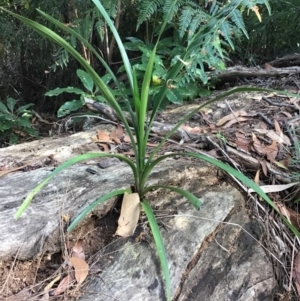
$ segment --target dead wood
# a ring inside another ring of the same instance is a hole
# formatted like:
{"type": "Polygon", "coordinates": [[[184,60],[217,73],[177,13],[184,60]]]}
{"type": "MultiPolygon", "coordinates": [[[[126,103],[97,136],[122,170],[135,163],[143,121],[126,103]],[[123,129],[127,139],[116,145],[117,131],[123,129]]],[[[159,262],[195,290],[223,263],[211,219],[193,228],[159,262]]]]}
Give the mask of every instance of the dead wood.
{"type": "Polygon", "coordinates": [[[238,66],[234,66],[236,67],[230,67],[223,71],[212,72],[208,72],[209,76],[212,77],[217,78],[223,82],[237,80],[235,79],[242,78],[249,78],[272,77],[281,76],[295,74],[299,74],[300,72],[300,67],[298,66],[289,67],[281,68],[274,68],[272,67],[268,69],[265,69],[253,67],[247,68],[249,67],[238,66]]]}
{"type": "Polygon", "coordinates": [[[271,66],[276,67],[293,66],[300,65],[300,54],[296,53],[294,54],[288,55],[281,58],[278,58],[272,61],[268,62],[268,64],[273,65],[271,66]]]}

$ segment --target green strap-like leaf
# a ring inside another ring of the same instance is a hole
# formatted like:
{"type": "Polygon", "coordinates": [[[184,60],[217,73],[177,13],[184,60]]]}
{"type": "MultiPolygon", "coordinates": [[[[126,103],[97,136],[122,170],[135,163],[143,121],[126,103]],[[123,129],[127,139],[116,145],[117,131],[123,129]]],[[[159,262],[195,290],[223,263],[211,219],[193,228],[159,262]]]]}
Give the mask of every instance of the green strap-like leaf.
{"type": "Polygon", "coordinates": [[[70,225],[67,230],[69,232],[71,232],[82,219],[99,204],[104,202],[109,199],[115,196],[123,194],[126,192],[131,194],[131,190],[129,189],[121,189],[119,190],[115,190],[111,192],[106,194],[100,198],[95,201],[82,211],[75,219],[70,225]]]}
{"type": "Polygon", "coordinates": [[[72,165],[82,161],[96,158],[105,157],[115,157],[123,161],[129,165],[133,171],[135,179],[136,177],[137,179],[137,173],[136,168],[133,162],[129,159],[124,156],[115,154],[99,153],[89,153],[81,155],[80,155],[70,159],[59,166],[53,171],[52,171],[50,175],[33,189],[28,195],[19,208],[16,214],[15,215],[15,219],[18,219],[20,217],[30,204],[35,195],[57,174],[72,165]]]}
{"type": "Polygon", "coordinates": [[[70,34],[74,36],[81,42],[97,57],[108,73],[111,77],[120,92],[121,92],[125,100],[126,96],[120,84],[120,83],[110,68],[105,61],[98,53],[92,45],[78,33],[52,17],[44,12],[38,9],[36,10],[47,20],[52,23],[56,26],[70,34]]]}
{"type": "MultiPolygon", "coordinates": [[[[208,156],[202,154],[192,153],[173,153],[166,155],[162,156],[151,162],[151,163],[147,168],[147,173],[149,173],[158,163],[167,158],[175,156],[184,156],[197,158],[203,160],[220,168],[235,177],[247,186],[251,188],[261,197],[279,214],[286,224],[295,235],[300,238],[300,234],[298,230],[280,213],[275,205],[272,201],[266,194],[257,184],[240,172],[227,164],[215,159],[208,156]]],[[[143,183],[143,180],[140,181],[143,183]]]]}
{"type": "MultiPolygon", "coordinates": [[[[132,143],[133,149],[136,156],[138,155],[137,149],[134,137],[132,132],[127,121],[119,104],[115,98],[111,91],[99,76],[96,72],[78,52],[65,40],[60,36],[50,29],[38,23],[27,18],[21,16],[10,11],[6,9],[2,8],[4,11],[18,19],[28,26],[35,30],[37,32],[51,41],[59,45],[68,51],[81,65],[89,74],[93,78],[94,83],[101,92],[107,101],[115,111],[117,115],[123,123],[129,136],[132,143]]],[[[116,29],[113,34],[117,33],[116,29]]],[[[105,14],[108,16],[103,8],[105,14]]],[[[99,3],[102,8],[104,7],[99,3]]],[[[111,21],[109,22],[113,25],[111,21]]]]}
{"type": "Polygon", "coordinates": [[[180,188],[172,186],[158,185],[153,185],[148,187],[142,192],[143,196],[144,194],[153,189],[162,188],[171,190],[179,194],[188,199],[193,206],[197,209],[200,209],[200,207],[202,204],[202,202],[193,194],[186,190],[184,190],[180,188]]]}
{"type": "Polygon", "coordinates": [[[141,203],[142,207],[144,210],[148,220],[152,233],[157,250],[159,257],[165,282],[167,299],[169,301],[171,300],[171,290],[170,277],[166,252],[163,242],[161,234],[155,217],[151,207],[147,201],[143,200],[141,203]]]}
{"type": "Polygon", "coordinates": [[[124,46],[123,42],[122,42],[117,30],[114,25],[106,11],[102,5],[99,0],[92,0],[104,18],[110,28],[111,31],[115,39],[121,54],[124,65],[132,91],[133,91],[133,85],[132,68],[124,46]]]}

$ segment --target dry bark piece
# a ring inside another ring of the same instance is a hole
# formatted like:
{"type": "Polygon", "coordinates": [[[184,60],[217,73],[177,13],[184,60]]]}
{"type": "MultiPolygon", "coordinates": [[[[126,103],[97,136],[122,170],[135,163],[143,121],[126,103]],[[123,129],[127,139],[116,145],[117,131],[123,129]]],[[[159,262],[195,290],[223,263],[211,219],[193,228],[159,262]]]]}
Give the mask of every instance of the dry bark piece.
{"type": "Polygon", "coordinates": [[[118,227],[116,232],[116,236],[117,235],[124,237],[132,236],[137,226],[140,214],[140,201],[139,194],[137,193],[133,193],[131,194],[125,193],[123,199],[120,216],[118,222],[118,227]]]}
{"type": "MultiPolygon", "coordinates": [[[[294,182],[294,183],[278,185],[264,185],[259,187],[266,193],[277,192],[285,190],[290,188],[300,183],[297,182],[294,182]]],[[[251,188],[247,190],[249,191],[247,192],[251,193],[255,191],[251,188]]]]}

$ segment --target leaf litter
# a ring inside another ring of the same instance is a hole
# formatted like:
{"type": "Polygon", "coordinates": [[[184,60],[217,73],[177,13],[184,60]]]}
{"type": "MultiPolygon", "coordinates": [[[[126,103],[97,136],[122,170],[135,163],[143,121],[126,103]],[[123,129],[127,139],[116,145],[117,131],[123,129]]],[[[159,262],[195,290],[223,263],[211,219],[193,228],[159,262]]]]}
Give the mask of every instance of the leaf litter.
{"type": "MultiPolygon", "coordinates": [[[[267,180],[272,180],[272,183],[265,183],[269,188],[261,187],[275,200],[282,204],[284,191],[289,196],[288,192],[297,190],[297,184],[291,181],[281,184],[281,178],[274,178],[274,168],[281,175],[283,168],[290,170],[293,155],[287,149],[293,142],[287,134],[285,122],[291,127],[297,125],[298,119],[293,117],[295,113],[289,107],[281,111],[275,106],[270,107],[267,114],[258,115],[257,112],[266,112],[265,108],[268,107],[264,102],[261,96],[252,96],[255,103],[255,110],[253,104],[246,103],[241,100],[230,110],[222,109],[221,118],[215,119],[217,107],[212,107],[199,113],[198,122],[189,122],[180,128],[187,133],[196,136],[221,134],[224,143],[234,148],[250,161],[257,162],[256,168],[251,168],[256,172],[246,172],[255,182],[262,184],[267,180]],[[294,184],[289,186],[285,184],[294,184]]],[[[57,295],[64,294],[77,283],[84,284],[90,268],[84,257],[83,242],[79,241],[69,259],[69,270],[73,271],[62,277],[59,284],[55,283],[57,295]]],[[[132,150],[123,151],[118,146],[125,144],[131,146],[129,138],[118,122],[114,131],[98,131],[94,141],[103,150],[108,152],[117,147],[117,151],[133,155],[132,150]]],[[[140,200],[130,200],[137,205],[122,211],[119,218],[119,228],[115,234],[127,236],[133,234],[140,212],[137,208],[140,200]],[[132,211],[129,215],[125,210],[132,211]]],[[[281,209],[288,218],[298,227],[299,213],[285,205],[281,209]]],[[[206,151],[216,157],[221,158],[219,149],[211,145],[206,151]]],[[[244,167],[244,162],[238,157],[231,158],[240,166],[244,167]]],[[[190,142],[184,142],[183,146],[191,144],[197,148],[197,137],[190,142]]],[[[157,146],[157,141],[154,137],[147,146],[152,147],[157,146]]],[[[174,148],[171,143],[166,143],[165,151],[174,148]]],[[[279,246],[280,237],[281,229],[276,237],[279,246]]],[[[281,97],[276,95],[268,95],[269,98],[281,97]]],[[[282,180],[288,181],[287,177],[282,177],[282,180]]],[[[273,222],[269,221],[272,228],[273,222]]],[[[235,103],[233,99],[230,105],[235,103]]],[[[47,298],[46,293],[42,296],[47,298]]],[[[288,97],[283,100],[288,101],[288,97]]],[[[215,143],[219,143],[216,139],[215,143]]]]}

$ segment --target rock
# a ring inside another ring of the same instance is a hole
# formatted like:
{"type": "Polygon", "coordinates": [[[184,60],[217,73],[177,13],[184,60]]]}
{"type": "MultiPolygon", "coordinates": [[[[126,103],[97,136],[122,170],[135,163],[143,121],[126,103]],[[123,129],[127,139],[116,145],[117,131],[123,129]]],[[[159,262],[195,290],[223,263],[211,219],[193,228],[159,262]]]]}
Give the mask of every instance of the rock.
{"type": "MultiPolygon", "coordinates": [[[[260,244],[257,240],[261,239],[262,232],[257,221],[250,221],[246,214],[245,209],[235,210],[242,203],[242,197],[239,192],[231,187],[219,187],[217,185],[205,192],[202,197],[204,204],[200,211],[195,210],[183,199],[172,196],[167,196],[168,201],[164,201],[164,210],[177,210],[178,214],[172,217],[163,219],[168,225],[169,231],[162,229],[162,233],[168,256],[171,279],[172,300],[184,301],[209,300],[244,300],[273,300],[273,294],[276,284],[274,280],[272,266],[260,244]],[[230,216],[226,222],[222,222],[230,216]],[[247,232],[241,229],[245,228],[247,232]]],[[[101,279],[93,276],[86,287],[84,296],[79,301],[90,301],[119,300],[136,301],[141,300],[150,301],[165,300],[164,289],[159,261],[154,244],[144,242],[137,244],[134,239],[122,239],[107,248],[101,253],[97,267],[102,269],[101,279]]]]}
{"type": "MultiPolygon", "coordinates": [[[[204,201],[200,212],[193,208],[187,200],[170,191],[160,190],[153,191],[147,195],[161,226],[161,230],[168,257],[171,284],[172,298],[177,301],[216,300],[273,300],[273,293],[276,287],[273,274],[272,266],[259,241],[263,233],[258,222],[249,219],[243,205],[243,196],[234,188],[224,183],[216,177],[216,170],[207,164],[186,158],[178,158],[178,160],[164,160],[152,172],[149,183],[173,185],[189,190],[204,201]]],[[[57,175],[36,196],[30,206],[19,220],[14,220],[13,215],[28,193],[49,174],[53,167],[43,167],[25,172],[19,171],[0,176],[0,228],[1,234],[0,259],[7,259],[17,254],[18,259],[29,259],[43,252],[53,253],[60,250],[60,221],[62,215],[69,215],[72,220],[88,205],[100,196],[115,189],[128,187],[133,184],[133,177],[129,168],[122,163],[103,169],[99,168],[95,159],[92,164],[84,163],[75,165],[57,175]],[[86,169],[94,169],[97,173],[90,173],[86,169]]],[[[147,234],[147,225],[144,221],[139,228],[143,230],[134,237],[118,239],[99,252],[98,258],[94,257],[90,261],[91,272],[84,285],[81,301],[121,300],[132,301],[152,301],[165,300],[165,289],[156,250],[151,235],[147,234]],[[97,271],[102,270],[101,278],[93,275],[93,268],[97,271]],[[142,237],[147,237],[146,241],[138,240],[142,237]]],[[[0,165],[8,167],[23,163],[27,160],[40,160],[52,154],[54,161],[61,162],[73,155],[95,150],[89,136],[91,133],[82,133],[84,138],[80,139],[80,133],[70,137],[54,140],[48,139],[26,145],[15,146],[0,150],[0,165]]],[[[115,200],[110,200],[93,211],[93,215],[104,216],[112,207],[115,200]]]]}

